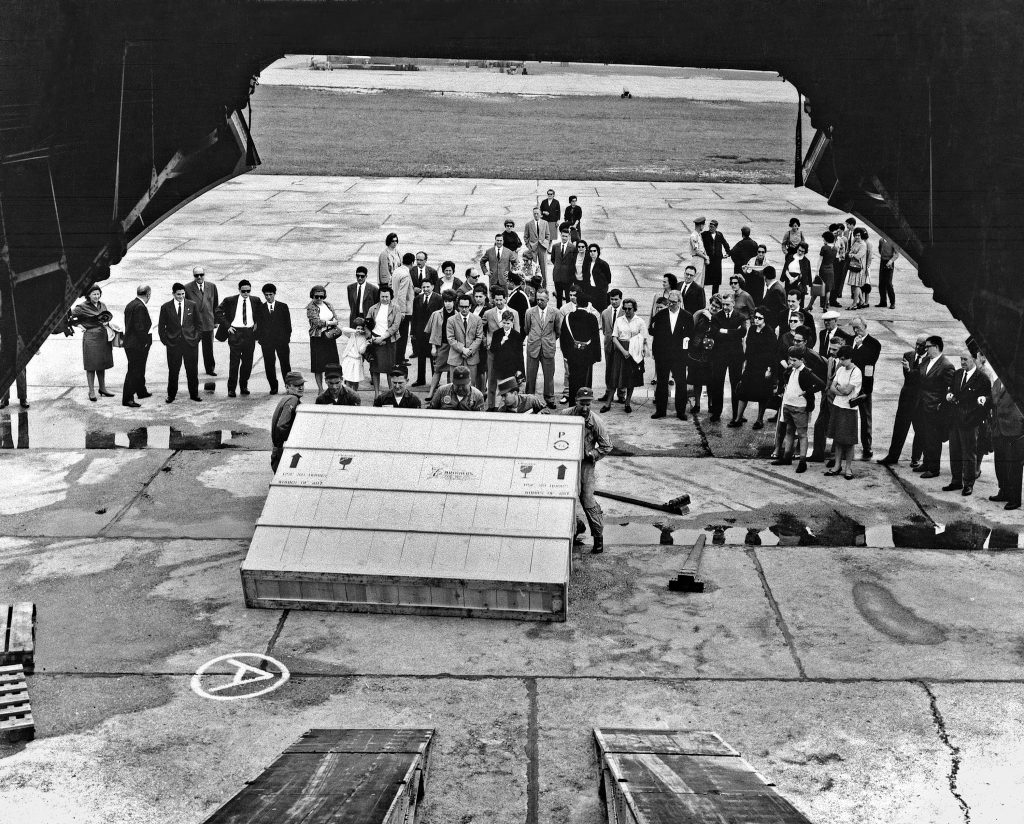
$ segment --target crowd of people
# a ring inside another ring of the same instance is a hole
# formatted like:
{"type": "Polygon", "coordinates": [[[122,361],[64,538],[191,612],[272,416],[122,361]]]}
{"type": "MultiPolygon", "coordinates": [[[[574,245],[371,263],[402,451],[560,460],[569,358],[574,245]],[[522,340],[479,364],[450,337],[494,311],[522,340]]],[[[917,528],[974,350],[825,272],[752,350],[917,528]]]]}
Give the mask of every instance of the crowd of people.
{"type": "MultiPolygon", "coordinates": [[[[732,245],[720,231],[716,220],[695,219],[681,278],[667,272],[648,313],[615,285],[599,244],[584,240],[583,209],[574,195],[564,212],[551,189],[518,234],[511,218],[476,262],[459,277],[451,259],[434,268],[426,251],[399,253],[399,234],[388,232],[372,279],[366,266],[358,266],[341,302],[329,300],[327,286],[313,286],[305,310],[309,339],[309,363],[321,403],[358,404],[360,384],[368,380],[377,406],[546,413],[568,403],[577,409],[581,391],[593,394],[596,368],[604,361],[600,414],[610,413],[616,403],[630,415],[634,390],[649,381],[655,385],[653,419],[668,417],[670,394],[677,419],[700,414],[706,402],[707,423],[739,428],[748,423],[747,410],[756,406],[752,429],[775,425],[773,464],[806,472],[809,463],[826,462],[828,475],[853,479],[856,447],[865,461],[873,456],[873,390],[881,348],[863,314],[876,278],[880,308],[895,308],[893,273],[898,252],[886,238],[879,239],[876,256],[854,217],[823,229],[815,266],[799,218],[792,217],[781,241],[781,265],[770,262],[768,244],[755,242],[746,226],[732,245]],[[556,358],[563,360],[561,392],[555,388],[556,358]],[[423,400],[411,390],[426,387],[423,400]]],[[[963,353],[959,372],[942,355],[942,339],[925,337],[924,349],[903,360],[905,383],[889,452],[879,463],[896,463],[911,426],[915,434],[912,466],[926,478],[937,477],[942,443],[948,440],[952,481],[946,488],[971,495],[981,453],[994,449],[1002,499],[1009,509],[1020,505],[1021,443],[1019,413],[974,346],[963,353]]],[[[271,394],[278,393],[279,378],[291,374],[291,312],[270,282],[254,298],[249,280],[239,280],[237,293],[223,299],[198,265],[191,283],[172,285],[172,299],[161,305],[156,330],[168,353],[167,403],[174,402],[183,365],[190,398],[198,402],[198,354],[201,348],[206,374],[216,376],[214,340],[228,343],[228,396],[247,395],[256,344],[260,345],[271,394]]],[[[109,395],[104,374],[112,367],[111,346],[121,342],[129,359],[121,403],[131,408],[150,395],[144,378],[152,328],[148,285],[126,307],[123,331],[115,325],[95,285],[67,320],[83,329],[83,355],[91,401],[109,395]]]]}

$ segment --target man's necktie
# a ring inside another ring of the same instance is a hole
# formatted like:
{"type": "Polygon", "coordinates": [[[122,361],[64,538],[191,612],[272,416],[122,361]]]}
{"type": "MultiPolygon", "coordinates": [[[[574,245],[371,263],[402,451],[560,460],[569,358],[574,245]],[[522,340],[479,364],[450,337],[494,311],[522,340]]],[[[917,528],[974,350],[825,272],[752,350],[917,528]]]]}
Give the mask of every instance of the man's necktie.
{"type": "Polygon", "coordinates": [[[178,307],[179,325],[183,326],[183,302],[179,302],[178,307]]]}
{"type": "Polygon", "coordinates": [[[362,312],[362,300],[363,286],[359,285],[357,292],[357,300],[356,304],[357,308],[357,312],[362,312]]]}
{"type": "Polygon", "coordinates": [[[464,320],[464,341],[468,341],[468,317],[464,317],[463,322],[464,320]]]}
{"type": "Polygon", "coordinates": [[[247,308],[248,302],[246,298],[243,298],[242,315],[242,320],[243,326],[248,326],[248,317],[247,308]]]}
{"type": "Polygon", "coordinates": [[[961,386],[961,391],[966,387],[967,379],[967,374],[966,372],[963,374],[961,386]]]}
{"type": "Polygon", "coordinates": [[[272,314],[274,309],[274,305],[275,304],[272,303],[268,304],[268,310],[270,314],[272,314]]]}

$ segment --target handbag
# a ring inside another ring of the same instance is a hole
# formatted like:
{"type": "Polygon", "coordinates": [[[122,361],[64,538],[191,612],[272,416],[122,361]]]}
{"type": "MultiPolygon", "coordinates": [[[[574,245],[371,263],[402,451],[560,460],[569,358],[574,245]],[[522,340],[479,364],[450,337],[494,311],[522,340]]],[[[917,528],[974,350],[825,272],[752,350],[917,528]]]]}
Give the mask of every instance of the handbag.
{"type": "Polygon", "coordinates": [[[108,341],[112,347],[123,348],[123,340],[124,336],[122,331],[115,328],[108,324],[105,324],[105,327],[108,341]]]}
{"type": "Polygon", "coordinates": [[[324,333],[324,337],[331,339],[337,339],[343,334],[343,330],[340,326],[336,326],[327,328],[324,333]]]}
{"type": "Polygon", "coordinates": [[[854,272],[859,272],[863,270],[863,266],[860,260],[856,258],[850,257],[847,266],[848,270],[854,272]]]}
{"type": "Polygon", "coordinates": [[[859,394],[848,399],[848,402],[851,409],[857,409],[864,405],[868,397],[866,394],[859,394]]]}

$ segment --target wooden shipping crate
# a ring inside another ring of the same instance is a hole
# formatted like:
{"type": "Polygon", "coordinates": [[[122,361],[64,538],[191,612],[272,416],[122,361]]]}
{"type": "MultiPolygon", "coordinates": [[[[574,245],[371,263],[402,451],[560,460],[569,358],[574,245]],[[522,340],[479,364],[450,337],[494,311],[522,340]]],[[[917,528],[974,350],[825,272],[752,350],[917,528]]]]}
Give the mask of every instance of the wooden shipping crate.
{"type": "Polygon", "coordinates": [[[34,673],[34,651],[36,616],[36,608],[32,602],[21,602],[12,605],[0,604],[0,666],[5,665],[21,664],[27,674],[34,673]]]}
{"type": "Polygon", "coordinates": [[[335,824],[415,824],[427,784],[430,746],[434,733],[433,729],[314,729],[307,732],[260,775],[209,817],[204,824],[335,824]]]}
{"type": "Polygon", "coordinates": [[[32,740],[35,734],[33,717],[29,700],[28,687],[23,667],[18,665],[0,666],[0,736],[9,741],[32,740]]]}
{"type": "Polygon", "coordinates": [[[712,731],[594,728],[594,735],[601,775],[600,794],[605,803],[609,824],[719,824],[723,822],[744,822],[748,824],[809,824],[809,820],[798,811],[734,750],[712,731]]]}
{"type": "Polygon", "coordinates": [[[576,417],[301,406],[240,573],[249,607],[313,609],[565,621],[583,437],[583,421],[576,417]]]}

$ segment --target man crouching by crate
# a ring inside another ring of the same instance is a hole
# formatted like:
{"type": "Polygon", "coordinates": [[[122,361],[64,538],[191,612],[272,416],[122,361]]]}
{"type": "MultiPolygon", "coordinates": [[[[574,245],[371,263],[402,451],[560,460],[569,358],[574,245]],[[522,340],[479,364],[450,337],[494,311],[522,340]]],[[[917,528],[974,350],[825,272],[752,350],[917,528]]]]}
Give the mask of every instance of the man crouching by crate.
{"type": "Polygon", "coordinates": [[[282,456],[284,445],[289,435],[294,421],[296,409],[300,402],[304,389],[304,379],[301,373],[292,370],[285,377],[286,394],[279,402],[272,417],[271,428],[272,447],[271,456],[271,466],[275,474],[282,456]]]}
{"type": "MultiPolygon", "coordinates": [[[[594,393],[591,387],[582,387],[577,390],[574,406],[562,414],[580,416],[584,421],[584,454],[580,471],[580,488],[578,501],[587,519],[593,540],[592,554],[603,553],[603,512],[595,497],[596,479],[595,467],[596,462],[611,452],[612,448],[604,422],[591,408],[594,398],[594,393]]],[[[577,514],[576,538],[584,532],[584,524],[577,514]]]]}

